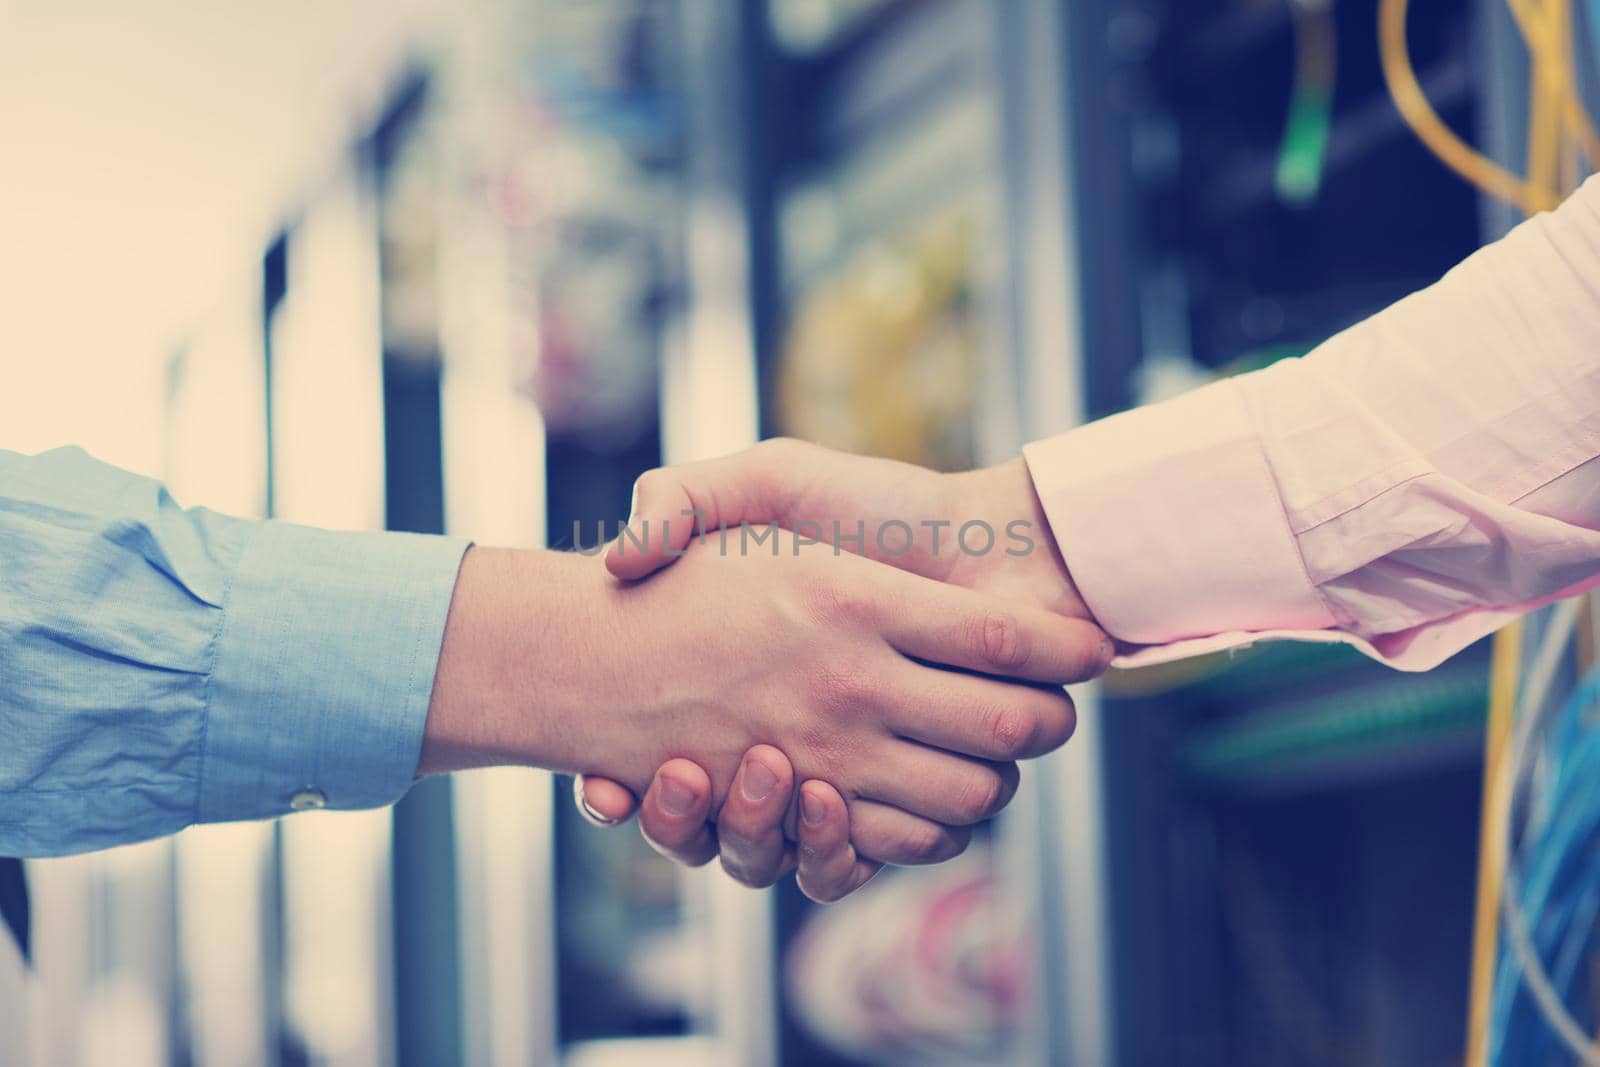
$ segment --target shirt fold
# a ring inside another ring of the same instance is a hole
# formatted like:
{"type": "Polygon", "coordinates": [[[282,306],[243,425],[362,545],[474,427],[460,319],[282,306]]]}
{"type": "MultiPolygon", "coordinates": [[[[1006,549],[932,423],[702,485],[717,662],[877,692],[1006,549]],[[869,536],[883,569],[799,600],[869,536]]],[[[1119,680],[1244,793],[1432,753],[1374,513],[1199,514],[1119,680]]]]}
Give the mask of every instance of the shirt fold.
{"type": "Polygon", "coordinates": [[[415,775],[447,611],[464,545],[451,539],[402,533],[342,533],[279,523],[262,523],[253,530],[231,579],[210,680],[195,821],[210,822],[269,817],[288,811],[298,795],[316,806],[365,809],[394,802],[407,790],[415,775]]]}
{"type": "Polygon", "coordinates": [[[445,622],[465,541],[405,534],[333,533],[179,507],[157,482],[101,463],[76,448],[30,456],[0,452],[0,737],[0,855],[31,857],[76,853],[172,833],[194,822],[275,816],[306,806],[367,807],[397,800],[414,776],[445,622]]]}
{"type": "Polygon", "coordinates": [[[1125,646],[1116,664],[1131,667],[1273,638],[1345,642],[1402,670],[1430,668],[1522,612],[1595,586],[1600,557],[1600,178],[1592,178],[1556,211],[1529,220],[1460,263],[1437,282],[1330,339],[1308,355],[1031,444],[1024,450],[1040,500],[1068,567],[1099,623],[1125,646]]]}

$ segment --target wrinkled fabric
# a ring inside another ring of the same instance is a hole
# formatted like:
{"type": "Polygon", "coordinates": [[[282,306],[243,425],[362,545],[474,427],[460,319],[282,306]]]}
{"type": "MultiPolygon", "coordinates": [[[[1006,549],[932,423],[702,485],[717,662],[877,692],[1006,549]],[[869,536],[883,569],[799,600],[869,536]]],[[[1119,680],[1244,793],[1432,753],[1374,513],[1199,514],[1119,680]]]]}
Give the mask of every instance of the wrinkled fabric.
{"type": "Polygon", "coordinates": [[[31,857],[75,853],[172,833],[192,823],[281,816],[297,792],[316,789],[334,809],[378,806],[398,799],[413,780],[446,616],[465,542],[405,534],[333,533],[275,522],[254,522],[178,506],[158,483],[99,462],[78,449],[62,449],[31,457],[0,451],[0,855],[31,857]]]}
{"type": "Polygon", "coordinates": [[[1051,527],[1084,599],[1104,628],[1127,646],[1115,664],[1137,666],[1277,638],[1348,643],[1399,669],[1426,670],[1525,611],[1594,586],[1600,567],[1600,201],[1600,178],[1592,178],[1556,211],[1535,217],[1467,259],[1436,283],[1330,339],[1310,354],[1029,445],[1024,452],[1051,527]]]}

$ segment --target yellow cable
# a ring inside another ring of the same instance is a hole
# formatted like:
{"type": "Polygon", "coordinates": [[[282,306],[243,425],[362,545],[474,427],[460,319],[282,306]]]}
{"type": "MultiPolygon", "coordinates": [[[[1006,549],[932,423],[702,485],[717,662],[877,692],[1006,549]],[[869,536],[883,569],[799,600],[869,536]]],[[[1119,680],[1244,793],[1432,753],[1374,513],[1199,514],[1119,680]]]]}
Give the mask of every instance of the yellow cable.
{"type": "Polygon", "coordinates": [[[1494,971],[1499,931],[1500,897],[1506,867],[1507,833],[1511,783],[1507,757],[1514,723],[1522,640],[1522,624],[1519,619],[1496,632],[1493,641],[1490,674],[1490,698],[1485,738],[1484,787],[1481,803],[1480,848],[1472,946],[1466,1067],[1486,1067],[1494,971]]]}
{"type": "Polygon", "coordinates": [[[1382,68],[1391,95],[1402,116],[1423,143],[1448,166],[1488,194],[1518,206],[1529,214],[1555,207],[1555,198],[1486,157],[1467,144],[1442,121],[1423,92],[1411,63],[1406,44],[1407,0],[1379,0],[1379,39],[1382,68]]]}
{"type": "MultiPolygon", "coordinates": [[[[1523,627],[1519,620],[1495,634],[1490,669],[1490,700],[1486,727],[1478,870],[1471,962],[1466,1067],[1487,1067],[1492,1015],[1492,996],[1500,929],[1500,915],[1507,860],[1507,838],[1512,784],[1508,756],[1515,720],[1523,627]]],[[[1553,44],[1559,47],[1560,10],[1565,0],[1553,0],[1536,8],[1527,0],[1508,0],[1529,48],[1530,69],[1527,155],[1529,198],[1527,213],[1546,198],[1554,199],[1562,142],[1561,84],[1554,81],[1551,58],[1553,44]]]]}
{"type": "MultiPolygon", "coordinates": [[[[1564,84],[1562,111],[1566,127],[1577,136],[1588,164],[1593,169],[1600,169],[1600,135],[1589,115],[1578,92],[1570,41],[1565,41],[1558,56],[1562,66],[1557,78],[1564,84]]],[[[1505,0],[1532,55],[1538,50],[1541,36],[1538,26],[1544,12],[1535,9],[1530,0],[1505,0]]]]}
{"type": "Polygon", "coordinates": [[[1528,7],[1528,0],[1508,0],[1536,63],[1546,64],[1553,93],[1559,93],[1563,124],[1566,133],[1575,138],[1591,168],[1600,168],[1600,136],[1581,98],[1577,78],[1577,62],[1573,48],[1570,0],[1549,0],[1550,5],[1543,13],[1544,28],[1539,26],[1541,15],[1528,7]]]}
{"type": "MultiPolygon", "coordinates": [[[[1417,136],[1441,161],[1488,194],[1515,205],[1528,215],[1552,208],[1576,184],[1577,152],[1581,150],[1591,168],[1600,167],[1600,137],[1579,95],[1571,36],[1570,0],[1505,0],[1530,52],[1530,73],[1527,159],[1528,179],[1523,179],[1472,148],[1443,122],[1424,94],[1410,60],[1406,37],[1407,0],[1378,0],[1379,42],[1383,74],[1396,107],[1417,136]]],[[[1490,677],[1490,699],[1486,731],[1479,862],[1472,948],[1466,1064],[1470,1067],[1486,1067],[1502,888],[1504,884],[1512,784],[1507,759],[1515,719],[1523,627],[1519,620],[1502,629],[1494,637],[1490,677]]]]}
{"type": "MultiPolygon", "coordinates": [[[[1478,872],[1471,962],[1466,1067],[1486,1067],[1491,1033],[1492,997],[1508,851],[1507,839],[1513,782],[1508,755],[1514,727],[1521,657],[1522,627],[1520,620],[1500,630],[1494,638],[1490,675],[1490,702],[1486,729],[1478,872]]],[[[1550,0],[1536,9],[1528,0],[1507,0],[1526,40],[1530,56],[1530,72],[1527,158],[1530,204],[1557,200],[1563,158],[1572,144],[1563,134],[1574,129],[1569,104],[1577,100],[1565,55],[1569,55],[1569,0],[1550,0]]]]}
{"type": "Polygon", "coordinates": [[[1556,47],[1560,0],[1551,0],[1532,22],[1533,35],[1527,41],[1530,56],[1528,93],[1529,105],[1526,167],[1528,183],[1541,193],[1553,194],[1556,187],[1561,135],[1560,87],[1553,82],[1554,69],[1551,57],[1556,47]]]}
{"type": "MultiPolygon", "coordinates": [[[[1574,49],[1570,0],[1563,0],[1555,59],[1561,65],[1554,78],[1561,84],[1563,126],[1574,148],[1582,153],[1591,170],[1600,169],[1600,136],[1581,98],[1577,74],[1578,60],[1574,49]]],[[[1575,173],[1563,177],[1562,195],[1570,194],[1581,181],[1581,177],[1575,173]]]]}
{"type": "Polygon", "coordinates": [[[1531,0],[1506,0],[1507,6],[1516,21],[1524,41],[1531,41],[1535,35],[1533,27],[1538,15],[1533,9],[1531,0]]]}

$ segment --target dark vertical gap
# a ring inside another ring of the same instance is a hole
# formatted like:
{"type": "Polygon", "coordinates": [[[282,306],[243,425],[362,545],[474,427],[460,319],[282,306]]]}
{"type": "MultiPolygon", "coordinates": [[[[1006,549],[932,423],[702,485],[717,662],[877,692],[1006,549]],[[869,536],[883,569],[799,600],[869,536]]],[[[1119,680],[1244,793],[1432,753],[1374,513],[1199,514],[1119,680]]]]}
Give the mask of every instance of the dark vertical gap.
{"type": "Polygon", "coordinates": [[[757,369],[758,397],[758,435],[765,437],[777,432],[775,390],[783,318],[782,261],[778,229],[779,180],[783,147],[779,140],[797,125],[789,89],[793,79],[792,64],[785,61],[771,31],[766,4],[750,4],[740,7],[736,40],[738,47],[737,71],[743,87],[737,113],[741,151],[737,179],[745,213],[747,279],[752,338],[757,369]]]}
{"type": "Polygon", "coordinates": [[[176,847],[167,850],[165,858],[166,878],[171,890],[166,896],[163,920],[168,935],[165,947],[170,963],[167,976],[168,982],[162,992],[165,1002],[165,1015],[169,1038],[167,1044],[171,1067],[193,1067],[194,1055],[191,1043],[193,1023],[182,961],[182,941],[179,926],[183,903],[179,894],[179,865],[176,847]]]}
{"type": "Polygon", "coordinates": [[[413,353],[385,348],[383,370],[383,398],[385,429],[386,526],[389,530],[434,534],[444,533],[441,400],[441,371],[436,359],[418,359],[413,353]]]}
{"type": "Polygon", "coordinates": [[[30,908],[27,883],[22,860],[4,856],[0,861],[0,919],[3,919],[25,963],[31,968],[30,908]]]}
{"type": "MultiPolygon", "coordinates": [[[[397,1063],[402,1067],[449,1067],[462,1062],[461,995],[453,803],[449,780],[441,777],[420,781],[393,809],[393,919],[397,1063]]],[[[434,535],[444,532],[441,396],[441,354],[438,343],[402,342],[393,334],[385,307],[382,380],[385,446],[386,528],[434,535]]],[[[388,239],[393,220],[393,172],[418,133],[417,123],[428,103],[427,74],[418,71],[402,83],[386,112],[361,147],[362,162],[376,194],[383,299],[389,299],[397,273],[417,266],[396,261],[388,239]]]]}
{"type": "MultiPolygon", "coordinates": [[[[421,781],[394,807],[393,862],[396,1049],[401,1067],[447,1067],[461,1061],[460,981],[452,792],[448,778],[436,777],[421,781]]],[[[439,366],[435,363],[416,363],[407,355],[386,350],[383,373],[387,507],[386,526],[392,530],[439,534],[443,529],[443,514],[439,366]]]]}
{"type": "MultiPolygon", "coordinates": [[[[272,830],[271,862],[265,877],[266,899],[263,918],[264,972],[269,978],[264,984],[266,1034],[277,1035],[276,1061],[284,1067],[295,1067],[306,1062],[305,1050],[283,1024],[283,978],[285,974],[285,927],[282,823],[274,823],[272,830]]],[[[261,260],[261,338],[264,393],[265,477],[263,511],[268,519],[275,516],[277,499],[274,418],[274,321],[288,290],[288,259],[289,231],[281,231],[269,245],[261,260]]]]}
{"type": "Polygon", "coordinates": [[[1074,197],[1067,210],[1077,230],[1079,294],[1062,294],[1062,299],[1076,299],[1080,312],[1086,418],[1093,420],[1131,405],[1133,378],[1143,354],[1137,297],[1137,269],[1131,219],[1134,184],[1130,163],[1131,92],[1126,71],[1113,60],[1110,45],[1112,13],[1105,0],[1060,0],[1062,34],[1060,54],[1066,57],[1063,121],[1066,125],[1067,166],[1071,168],[1074,197]]]}
{"type": "Polygon", "coordinates": [[[266,467],[264,513],[269,519],[275,515],[276,477],[274,419],[273,320],[288,290],[287,257],[289,235],[286,231],[279,234],[265,252],[262,262],[262,291],[261,314],[266,440],[266,467]]]}

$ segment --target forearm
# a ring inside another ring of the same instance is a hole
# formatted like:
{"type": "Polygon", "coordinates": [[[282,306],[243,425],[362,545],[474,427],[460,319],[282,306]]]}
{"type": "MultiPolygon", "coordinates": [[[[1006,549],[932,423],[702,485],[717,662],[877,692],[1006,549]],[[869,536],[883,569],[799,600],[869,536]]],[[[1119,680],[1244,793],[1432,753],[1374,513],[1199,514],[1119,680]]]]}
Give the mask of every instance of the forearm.
{"type": "Polygon", "coordinates": [[[1311,355],[1029,446],[1029,460],[1057,538],[1098,621],[1125,642],[1157,646],[1121,661],[1139,663],[1223,647],[1265,635],[1345,639],[1398,666],[1425,669],[1542,599],[1574,591],[1600,567],[1600,402],[1600,186],[1592,182],[1557,212],[1532,221],[1470,258],[1437,283],[1328,341],[1311,355]]]}
{"type": "Polygon", "coordinates": [[[696,614],[680,592],[665,597],[660,590],[617,583],[595,558],[569,552],[475,547],[466,552],[452,597],[432,688],[417,773],[426,775],[494,765],[530,766],[565,773],[606,772],[642,787],[670,745],[685,751],[709,750],[706,726],[672,694],[664,676],[683,674],[694,653],[696,614]],[[645,598],[659,607],[642,608],[645,598]]]}
{"type": "Polygon", "coordinates": [[[548,551],[472,548],[464,558],[450,607],[429,707],[418,774],[432,774],[490,765],[514,764],[572,771],[598,733],[590,711],[615,673],[611,657],[618,645],[602,636],[604,594],[595,562],[580,556],[548,551]]]}
{"type": "Polygon", "coordinates": [[[173,832],[191,823],[270,817],[308,806],[371,807],[397,800],[412,780],[449,601],[464,543],[409,534],[337,533],[182,509],[154,481],[112,468],[74,449],[30,457],[0,452],[0,712],[13,743],[0,750],[0,854],[35,856],[85,851],[173,832]]]}

